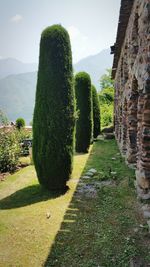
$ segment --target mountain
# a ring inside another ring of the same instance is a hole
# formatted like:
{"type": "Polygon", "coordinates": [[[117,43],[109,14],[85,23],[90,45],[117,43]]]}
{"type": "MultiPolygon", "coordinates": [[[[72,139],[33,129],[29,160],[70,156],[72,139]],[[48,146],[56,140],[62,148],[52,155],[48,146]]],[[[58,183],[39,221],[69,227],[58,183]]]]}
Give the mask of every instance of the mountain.
{"type": "Polygon", "coordinates": [[[8,117],[10,121],[14,121],[19,117],[23,117],[25,120],[27,125],[32,119],[32,117],[35,99],[35,93],[37,76],[37,72],[33,72],[31,73],[27,73],[15,75],[11,75],[5,78],[0,80],[0,109],[3,110],[8,117]]]}
{"type": "Polygon", "coordinates": [[[91,77],[92,82],[96,87],[98,91],[100,88],[99,82],[100,78],[104,73],[105,75],[106,69],[113,67],[112,66],[113,57],[110,54],[110,49],[106,49],[104,50],[103,50],[99,53],[95,55],[84,58],[74,65],[74,69],[75,73],[81,71],[85,71],[89,73],[91,77]]]}
{"type": "Polygon", "coordinates": [[[0,79],[7,77],[9,75],[23,73],[32,72],[37,70],[37,64],[35,63],[23,63],[20,61],[12,58],[8,58],[6,59],[0,59],[0,79]]]}
{"type": "MultiPolygon", "coordinates": [[[[0,77],[10,74],[12,74],[0,80],[0,109],[4,111],[8,117],[10,121],[15,121],[19,117],[23,117],[28,125],[32,118],[35,99],[35,95],[37,75],[37,71],[31,72],[32,69],[37,70],[37,64],[25,64],[14,59],[8,59],[6,60],[0,60],[0,77]],[[17,72],[19,73],[23,71],[27,72],[15,75],[13,74],[17,72]],[[3,61],[3,67],[1,66],[3,61]]],[[[93,85],[94,84],[98,90],[99,88],[99,80],[101,76],[105,73],[106,69],[112,67],[112,58],[108,49],[102,51],[96,55],[85,58],[80,61],[74,65],[74,69],[75,73],[81,71],[85,71],[89,73],[91,77],[93,85]]]]}

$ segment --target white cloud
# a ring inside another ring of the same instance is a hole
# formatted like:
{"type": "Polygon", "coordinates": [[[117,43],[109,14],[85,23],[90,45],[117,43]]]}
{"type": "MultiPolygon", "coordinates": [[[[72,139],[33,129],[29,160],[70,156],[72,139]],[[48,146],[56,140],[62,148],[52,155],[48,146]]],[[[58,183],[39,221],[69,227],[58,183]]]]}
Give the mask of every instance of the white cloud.
{"type": "Polygon", "coordinates": [[[19,14],[17,14],[10,19],[12,23],[13,22],[17,23],[23,20],[23,16],[19,14]]]}
{"type": "Polygon", "coordinates": [[[87,36],[86,36],[82,33],[81,33],[79,29],[74,26],[69,26],[67,29],[69,33],[71,41],[72,40],[77,40],[75,41],[79,40],[83,40],[81,41],[85,40],[84,41],[88,39],[87,36]]]}
{"type": "Polygon", "coordinates": [[[82,58],[88,55],[89,54],[88,43],[88,37],[82,33],[81,32],[79,29],[74,26],[69,26],[67,29],[70,36],[72,48],[73,56],[73,61],[76,62],[82,58]]]}
{"type": "Polygon", "coordinates": [[[78,30],[77,28],[73,26],[69,26],[67,29],[69,33],[71,39],[74,39],[81,35],[80,30],[79,32],[79,28],[78,30]]]}

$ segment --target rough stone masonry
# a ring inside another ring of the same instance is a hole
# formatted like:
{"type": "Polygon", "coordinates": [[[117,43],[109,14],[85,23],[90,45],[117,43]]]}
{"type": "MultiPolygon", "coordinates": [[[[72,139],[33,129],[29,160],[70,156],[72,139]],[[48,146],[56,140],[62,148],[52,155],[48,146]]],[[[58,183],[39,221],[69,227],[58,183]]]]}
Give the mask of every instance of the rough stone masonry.
{"type": "Polygon", "coordinates": [[[115,80],[115,110],[114,114],[115,134],[118,144],[122,153],[125,157],[127,162],[136,168],[136,180],[137,190],[141,197],[145,199],[150,198],[150,0],[122,0],[121,4],[118,28],[116,43],[111,47],[111,51],[114,56],[112,76],[115,80]]]}

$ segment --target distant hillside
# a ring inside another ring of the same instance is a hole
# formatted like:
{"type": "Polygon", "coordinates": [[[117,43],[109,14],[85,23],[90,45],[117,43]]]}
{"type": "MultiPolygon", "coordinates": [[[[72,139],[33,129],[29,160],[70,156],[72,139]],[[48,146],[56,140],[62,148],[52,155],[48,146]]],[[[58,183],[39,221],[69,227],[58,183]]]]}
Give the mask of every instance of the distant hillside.
{"type": "Polygon", "coordinates": [[[37,64],[35,63],[22,63],[22,62],[12,58],[9,58],[5,59],[0,59],[0,79],[7,77],[9,75],[15,74],[24,73],[30,72],[37,71],[37,64]]]}
{"type": "MultiPolygon", "coordinates": [[[[0,80],[0,107],[6,114],[11,121],[15,121],[19,117],[23,117],[28,125],[31,120],[32,120],[35,98],[36,83],[37,77],[37,72],[30,72],[21,74],[14,75],[10,75],[0,80]]],[[[85,58],[74,65],[74,72],[82,71],[86,71],[91,75],[92,83],[95,84],[96,88],[99,89],[99,81],[100,77],[104,74],[106,69],[111,67],[112,63],[112,59],[109,49],[100,52],[99,54],[85,58]]],[[[17,71],[22,73],[24,67],[29,70],[29,67],[36,69],[36,64],[25,64],[13,59],[9,59],[5,61],[1,60],[0,61],[0,77],[9,73],[8,72],[12,74],[17,71]],[[2,67],[2,61],[4,62],[4,70],[2,67]],[[8,63],[8,69],[6,67],[8,63]],[[11,63],[9,66],[9,62],[11,63]]]]}
{"type": "Polygon", "coordinates": [[[12,75],[0,80],[0,109],[2,109],[6,114],[10,120],[10,121],[14,121],[19,117],[23,117],[28,125],[31,120],[32,120],[32,116],[33,112],[35,97],[36,82],[37,76],[37,72],[32,72],[34,73],[29,73],[14,75],[12,75]]]}
{"type": "Polygon", "coordinates": [[[74,68],[75,72],[84,71],[88,72],[90,74],[92,81],[92,82],[96,87],[98,91],[100,89],[99,80],[101,76],[105,73],[107,68],[111,68],[112,66],[112,62],[113,58],[110,54],[110,49],[106,49],[104,50],[103,50],[99,53],[95,55],[84,58],[74,65],[74,68]]]}

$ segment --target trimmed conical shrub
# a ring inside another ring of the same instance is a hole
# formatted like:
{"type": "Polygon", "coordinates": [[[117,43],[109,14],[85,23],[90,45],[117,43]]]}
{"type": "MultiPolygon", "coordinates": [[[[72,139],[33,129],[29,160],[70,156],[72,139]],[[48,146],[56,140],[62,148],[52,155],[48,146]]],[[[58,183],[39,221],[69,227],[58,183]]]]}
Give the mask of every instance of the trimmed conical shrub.
{"type": "Polygon", "coordinates": [[[45,187],[50,190],[63,190],[66,186],[66,182],[69,178],[72,170],[73,149],[74,137],[74,127],[75,123],[74,112],[74,96],[73,85],[72,62],[72,56],[69,36],[66,30],[60,25],[53,25],[53,26],[46,28],[41,35],[39,65],[37,87],[33,123],[33,158],[39,182],[45,187]]]}
{"type": "Polygon", "coordinates": [[[91,80],[89,75],[85,72],[79,72],[75,77],[75,85],[76,103],[78,118],[76,122],[76,151],[79,152],[88,152],[92,137],[92,101],[91,84],[91,80]]]}
{"type": "Polygon", "coordinates": [[[97,137],[100,133],[100,107],[98,95],[95,87],[94,86],[93,84],[92,87],[92,92],[93,108],[93,137],[96,138],[97,138],[97,137]]]}

